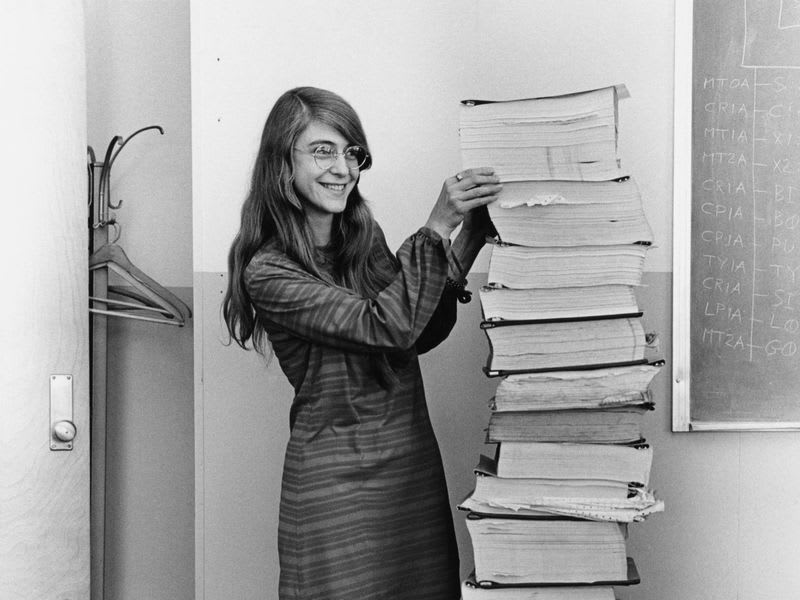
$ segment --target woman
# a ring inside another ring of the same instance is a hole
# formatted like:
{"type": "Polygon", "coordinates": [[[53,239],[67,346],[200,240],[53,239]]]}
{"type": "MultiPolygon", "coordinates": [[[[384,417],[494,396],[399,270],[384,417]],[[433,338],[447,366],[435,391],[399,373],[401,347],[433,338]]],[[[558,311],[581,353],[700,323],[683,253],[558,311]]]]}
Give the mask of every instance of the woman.
{"type": "Polygon", "coordinates": [[[229,253],[229,284],[222,309],[231,336],[244,348],[249,341],[264,354],[270,346],[296,393],[290,412],[291,435],[285,458],[279,523],[280,591],[281,599],[337,599],[446,600],[459,598],[458,557],[441,458],[428,416],[417,356],[439,344],[449,333],[455,321],[456,297],[464,294],[464,273],[472,264],[490,226],[485,207],[501,189],[491,169],[473,169],[447,179],[425,225],[405,241],[393,257],[358,188],[359,176],[373,163],[358,115],[343,98],[322,89],[306,87],[290,90],[279,98],[266,120],[239,231],[229,253]],[[450,247],[449,236],[463,220],[462,230],[450,247]]]}

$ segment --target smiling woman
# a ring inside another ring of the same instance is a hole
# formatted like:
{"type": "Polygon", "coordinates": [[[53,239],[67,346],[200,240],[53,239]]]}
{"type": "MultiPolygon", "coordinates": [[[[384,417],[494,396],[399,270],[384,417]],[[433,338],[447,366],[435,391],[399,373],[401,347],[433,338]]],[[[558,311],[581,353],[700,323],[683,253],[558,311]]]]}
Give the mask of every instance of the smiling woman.
{"type": "Polygon", "coordinates": [[[324,246],[329,243],[333,215],[341,213],[345,210],[347,199],[357,182],[360,173],[359,168],[366,162],[367,153],[359,146],[349,146],[347,140],[331,126],[313,120],[300,135],[295,146],[295,154],[301,155],[294,163],[294,185],[304,206],[306,215],[317,245],[324,246]]]}
{"type": "Polygon", "coordinates": [[[486,207],[501,189],[490,168],[472,169],[447,179],[425,225],[405,240],[394,256],[357,187],[361,173],[372,165],[366,138],[355,110],[336,94],[315,88],[297,88],[282,94],[266,120],[249,193],[242,208],[241,226],[229,253],[229,283],[222,309],[231,337],[244,348],[249,343],[265,355],[271,347],[295,392],[290,414],[291,432],[284,465],[279,524],[280,598],[455,600],[460,596],[458,554],[441,458],[428,413],[417,356],[444,341],[456,321],[456,298],[463,299],[464,278],[491,228],[486,207]],[[449,238],[458,224],[463,227],[451,246],[449,238]],[[414,518],[407,518],[409,505],[414,505],[414,518]]]}

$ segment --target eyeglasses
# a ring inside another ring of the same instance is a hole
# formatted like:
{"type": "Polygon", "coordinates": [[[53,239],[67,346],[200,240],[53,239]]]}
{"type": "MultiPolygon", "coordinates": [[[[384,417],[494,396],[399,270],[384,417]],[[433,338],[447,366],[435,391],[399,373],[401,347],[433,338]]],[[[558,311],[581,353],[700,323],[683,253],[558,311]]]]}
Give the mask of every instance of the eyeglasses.
{"type": "Polygon", "coordinates": [[[368,161],[369,155],[363,147],[355,145],[347,147],[341,152],[336,152],[335,148],[328,145],[320,145],[310,151],[295,147],[296,150],[312,155],[317,166],[322,170],[327,170],[334,166],[339,157],[343,156],[348,169],[359,169],[365,165],[368,161]]]}

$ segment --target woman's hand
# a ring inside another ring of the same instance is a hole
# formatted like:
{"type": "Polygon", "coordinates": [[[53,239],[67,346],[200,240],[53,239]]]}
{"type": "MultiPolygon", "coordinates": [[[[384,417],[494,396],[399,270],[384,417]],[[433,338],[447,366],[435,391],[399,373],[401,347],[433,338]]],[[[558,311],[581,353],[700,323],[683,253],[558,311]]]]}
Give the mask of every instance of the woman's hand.
{"type": "Polygon", "coordinates": [[[467,234],[482,237],[498,235],[492,222],[486,205],[483,206],[479,206],[466,214],[463,221],[461,231],[467,234]]]}
{"type": "Polygon", "coordinates": [[[442,189],[429,217],[426,226],[436,231],[445,239],[449,239],[452,232],[463,220],[465,227],[476,229],[487,225],[488,215],[483,207],[496,200],[502,188],[492,168],[487,167],[468,169],[445,180],[442,189]],[[472,214],[477,208],[480,212],[472,214]]]}

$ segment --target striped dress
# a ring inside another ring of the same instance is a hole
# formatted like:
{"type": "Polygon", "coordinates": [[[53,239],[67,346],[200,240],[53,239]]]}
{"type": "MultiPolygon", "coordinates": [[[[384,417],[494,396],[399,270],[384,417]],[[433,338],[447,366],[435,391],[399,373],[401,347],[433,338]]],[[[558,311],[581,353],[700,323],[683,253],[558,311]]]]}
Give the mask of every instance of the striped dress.
{"type": "MultiPolygon", "coordinates": [[[[247,290],[283,370],[296,392],[290,412],[291,433],[285,457],[279,522],[280,594],[281,600],[458,600],[459,594],[458,554],[440,452],[430,423],[417,355],[439,344],[453,328],[456,308],[454,295],[445,289],[449,249],[436,233],[424,227],[401,244],[395,265],[384,261],[391,282],[373,298],[365,298],[322,281],[268,244],[254,256],[244,274],[247,290]]],[[[375,244],[386,245],[381,232],[375,244]]]]}

